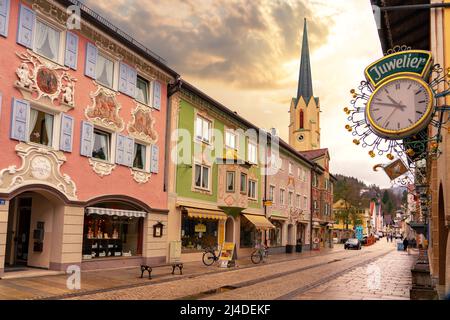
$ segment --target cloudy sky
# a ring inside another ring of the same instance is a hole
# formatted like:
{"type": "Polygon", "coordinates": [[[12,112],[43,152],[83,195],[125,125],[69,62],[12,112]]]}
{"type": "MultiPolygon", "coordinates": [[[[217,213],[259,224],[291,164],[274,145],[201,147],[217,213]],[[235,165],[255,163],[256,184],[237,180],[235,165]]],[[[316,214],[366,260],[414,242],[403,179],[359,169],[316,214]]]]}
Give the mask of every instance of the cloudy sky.
{"type": "Polygon", "coordinates": [[[355,176],[367,183],[374,183],[384,187],[390,186],[385,173],[372,171],[373,164],[388,161],[382,158],[370,159],[366,150],[352,144],[352,136],[344,129],[346,117],[342,110],[350,101],[349,90],[357,86],[362,79],[364,68],[382,55],[369,0],[144,0],[84,0],[85,4],[104,16],[167,60],[169,65],[179,73],[189,82],[262,128],[276,127],[283,139],[288,140],[289,102],[296,95],[301,41],[303,30],[303,19],[307,17],[314,88],[314,95],[320,97],[322,109],[321,117],[322,135],[321,147],[328,147],[330,151],[332,172],[355,176]]]}

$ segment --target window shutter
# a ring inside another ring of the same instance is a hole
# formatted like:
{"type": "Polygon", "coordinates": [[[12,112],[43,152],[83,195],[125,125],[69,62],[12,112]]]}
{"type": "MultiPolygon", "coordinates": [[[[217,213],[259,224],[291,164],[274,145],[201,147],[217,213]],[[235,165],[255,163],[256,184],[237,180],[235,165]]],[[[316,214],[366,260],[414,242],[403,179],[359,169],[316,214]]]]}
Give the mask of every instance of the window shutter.
{"type": "Polygon", "coordinates": [[[128,66],[125,64],[121,62],[120,64],[119,79],[119,91],[125,94],[128,94],[128,90],[127,92],[128,86],[128,66]]]}
{"type": "Polygon", "coordinates": [[[17,43],[18,43],[26,47],[31,49],[33,44],[33,31],[35,23],[35,18],[36,18],[35,14],[33,10],[21,4],[20,7],[19,21],[18,26],[17,43]]]}
{"type": "Polygon", "coordinates": [[[61,119],[61,125],[60,146],[60,150],[67,152],[72,152],[73,138],[73,134],[74,118],[68,115],[63,113],[61,119]]]}
{"type": "Polygon", "coordinates": [[[13,98],[12,103],[11,126],[11,131],[10,138],[16,140],[23,141],[27,141],[28,126],[30,109],[30,105],[28,101],[13,98]]]}
{"type": "Polygon", "coordinates": [[[125,146],[125,163],[124,165],[131,167],[133,166],[134,154],[134,139],[130,137],[126,137],[125,146]]]}
{"type": "Polygon", "coordinates": [[[94,142],[94,127],[92,123],[86,121],[82,121],[81,147],[80,154],[87,157],[92,157],[93,148],[94,142]]]}
{"type": "Polygon", "coordinates": [[[156,81],[154,81],[153,84],[153,107],[156,109],[160,110],[161,108],[161,86],[160,82],[156,81]]]}
{"type": "Polygon", "coordinates": [[[125,165],[125,156],[126,140],[126,136],[119,134],[117,134],[116,151],[116,163],[121,165],[125,165]]]}
{"type": "Polygon", "coordinates": [[[85,71],[85,75],[93,79],[96,79],[96,66],[98,51],[97,47],[91,43],[88,42],[86,48],[86,56],[85,71]]]}
{"type": "Polygon", "coordinates": [[[77,68],[77,64],[78,44],[78,36],[75,34],[71,32],[67,32],[66,35],[66,44],[65,61],[65,65],[70,68],[74,70],[78,69],[77,68]]]}
{"type": "Polygon", "coordinates": [[[9,17],[10,5],[10,1],[8,0],[0,0],[0,35],[7,37],[8,31],[9,17]]]}
{"type": "Polygon", "coordinates": [[[128,67],[128,74],[127,89],[128,95],[134,98],[135,96],[136,87],[137,77],[137,73],[136,69],[132,68],[133,67],[128,67]]]}
{"type": "Polygon", "coordinates": [[[151,165],[150,172],[153,173],[158,173],[159,169],[159,147],[156,145],[152,145],[151,154],[151,165]]]}

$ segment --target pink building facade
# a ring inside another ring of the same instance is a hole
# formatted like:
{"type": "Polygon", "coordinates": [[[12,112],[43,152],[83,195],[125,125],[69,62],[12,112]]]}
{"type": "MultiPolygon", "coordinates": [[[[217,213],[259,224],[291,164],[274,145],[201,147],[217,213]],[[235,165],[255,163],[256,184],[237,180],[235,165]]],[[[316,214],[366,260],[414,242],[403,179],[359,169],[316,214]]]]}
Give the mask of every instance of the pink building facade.
{"type": "Polygon", "coordinates": [[[165,261],[167,254],[167,193],[165,189],[164,167],[167,112],[167,88],[178,76],[164,61],[116,29],[103,23],[94,13],[82,10],[80,28],[68,30],[66,23],[69,17],[66,8],[71,1],[3,0],[0,4],[0,274],[17,266],[28,266],[54,270],[65,270],[70,265],[80,265],[82,270],[137,265],[145,261],[165,261]]]}
{"type": "Polygon", "coordinates": [[[310,249],[311,215],[311,170],[314,164],[305,158],[284,142],[280,140],[279,157],[278,165],[279,169],[276,174],[267,176],[266,189],[266,199],[270,201],[272,205],[266,206],[266,215],[275,227],[267,232],[268,242],[272,252],[291,252],[301,244],[303,249],[310,249]]]}

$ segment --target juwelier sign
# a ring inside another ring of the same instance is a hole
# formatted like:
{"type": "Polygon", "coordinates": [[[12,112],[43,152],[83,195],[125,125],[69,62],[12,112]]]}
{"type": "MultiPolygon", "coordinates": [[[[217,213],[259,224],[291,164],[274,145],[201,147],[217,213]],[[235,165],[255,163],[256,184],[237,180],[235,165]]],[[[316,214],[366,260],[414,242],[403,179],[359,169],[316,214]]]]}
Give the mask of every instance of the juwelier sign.
{"type": "Polygon", "coordinates": [[[424,79],[429,75],[432,63],[432,57],[431,52],[419,50],[411,50],[407,51],[399,52],[385,56],[371,64],[365,69],[365,77],[370,82],[373,87],[377,87],[382,82],[391,78],[404,74],[414,75],[424,79]]]}

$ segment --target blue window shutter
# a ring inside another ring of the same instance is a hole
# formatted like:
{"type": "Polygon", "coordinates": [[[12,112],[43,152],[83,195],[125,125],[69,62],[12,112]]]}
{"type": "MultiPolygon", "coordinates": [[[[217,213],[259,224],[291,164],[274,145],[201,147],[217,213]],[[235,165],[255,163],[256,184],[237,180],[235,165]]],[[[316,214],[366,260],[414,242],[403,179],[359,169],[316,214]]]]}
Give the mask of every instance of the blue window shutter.
{"type": "Polygon", "coordinates": [[[87,157],[92,157],[93,148],[94,142],[94,127],[92,123],[86,121],[82,121],[82,125],[81,127],[82,131],[81,135],[80,154],[87,157]]]}
{"type": "Polygon", "coordinates": [[[161,109],[161,83],[157,81],[154,81],[153,84],[153,107],[159,110],[161,109]]]}
{"type": "Polygon", "coordinates": [[[60,150],[67,152],[72,152],[73,138],[73,136],[74,118],[66,114],[62,113],[61,122],[60,148],[60,150]]]}
{"type": "Polygon", "coordinates": [[[136,87],[137,77],[137,70],[131,67],[129,67],[128,70],[127,89],[128,95],[134,98],[135,96],[136,87]]]}
{"type": "Polygon", "coordinates": [[[0,35],[7,37],[8,33],[9,18],[10,6],[10,0],[0,0],[0,35]]]}
{"type": "Polygon", "coordinates": [[[151,154],[151,165],[150,172],[153,173],[158,173],[159,169],[159,147],[156,145],[152,145],[151,154]]]}
{"type": "Polygon", "coordinates": [[[125,157],[124,161],[127,166],[131,167],[133,166],[134,154],[134,139],[130,137],[128,137],[126,138],[125,149],[125,157]]]}
{"type": "Polygon", "coordinates": [[[19,21],[18,24],[17,43],[18,43],[26,47],[31,49],[33,45],[33,28],[34,30],[36,16],[33,10],[21,4],[20,7],[19,21]]]}
{"type": "Polygon", "coordinates": [[[78,44],[78,37],[76,34],[67,31],[66,35],[65,64],[68,67],[76,71],[77,67],[78,44]]]}
{"type": "Polygon", "coordinates": [[[120,92],[128,95],[128,69],[129,69],[128,65],[125,64],[121,62],[120,64],[119,77],[119,90],[120,92]]]}
{"type": "Polygon", "coordinates": [[[125,154],[126,142],[126,138],[124,135],[118,134],[117,133],[116,150],[116,163],[121,165],[125,165],[125,154]]]}
{"type": "Polygon", "coordinates": [[[11,125],[11,129],[10,138],[15,140],[24,141],[28,140],[27,134],[28,134],[28,126],[29,121],[30,105],[28,101],[13,98],[12,103],[11,125]]]}
{"type": "Polygon", "coordinates": [[[88,42],[86,46],[86,56],[85,71],[85,75],[93,79],[96,79],[96,66],[98,51],[97,47],[91,43],[88,42]]]}

